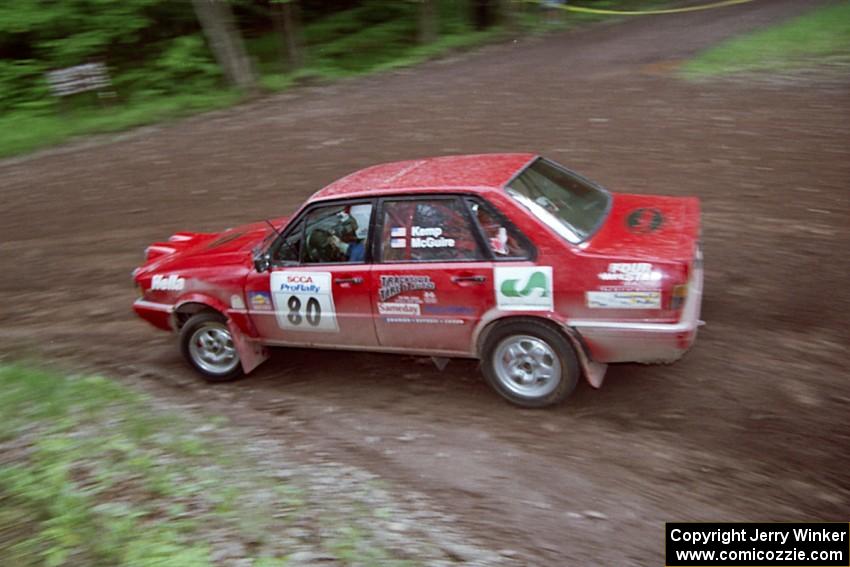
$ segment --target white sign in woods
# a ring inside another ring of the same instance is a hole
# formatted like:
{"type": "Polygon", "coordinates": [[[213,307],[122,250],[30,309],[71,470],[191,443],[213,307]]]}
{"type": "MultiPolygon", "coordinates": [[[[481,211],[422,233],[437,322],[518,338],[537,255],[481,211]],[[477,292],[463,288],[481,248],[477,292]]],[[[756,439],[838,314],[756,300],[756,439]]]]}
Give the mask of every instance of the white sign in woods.
{"type": "Polygon", "coordinates": [[[88,91],[103,89],[112,86],[106,66],[102,63],[90,63],[57,70],[46,73],[46,77],[53,95],[58,97],[67,96],[88,91]]]}

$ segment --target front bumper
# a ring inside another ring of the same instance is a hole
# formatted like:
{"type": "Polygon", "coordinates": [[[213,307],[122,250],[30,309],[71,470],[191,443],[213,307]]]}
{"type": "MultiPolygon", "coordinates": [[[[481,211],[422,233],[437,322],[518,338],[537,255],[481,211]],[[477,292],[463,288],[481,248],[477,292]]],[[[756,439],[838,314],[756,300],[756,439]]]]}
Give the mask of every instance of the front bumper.
{"type": "Polygon", "coordinates": [[[698,328],[702,323],[700,319],[703,289],[703,269],[700,255],[695,263],[689,285],[689,292],[680,320],[674,323],[628,322],[581,320],[573,320],[568,323],[578,331],[587,346],[593,361],[604,363],[631,362],[646,363],[668,363],[680,359],[693,344],[696,338],[698,328]]]}
{"type": "Polygon", "coordinates": [[[174,306],[169,304],[165,304],[147,301],[142,299],[137,299],[133,305],[133,309],[136,314],[156,327],[168,331],[174,330],[172,317],[174,306]]]}

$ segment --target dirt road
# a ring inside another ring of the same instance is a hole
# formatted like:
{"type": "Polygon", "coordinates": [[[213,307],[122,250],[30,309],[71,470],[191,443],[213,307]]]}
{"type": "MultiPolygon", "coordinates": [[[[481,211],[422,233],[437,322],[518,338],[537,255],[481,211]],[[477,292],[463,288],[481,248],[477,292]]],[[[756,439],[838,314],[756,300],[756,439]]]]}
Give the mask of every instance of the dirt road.
{"type": "Polygon", "coordinates": [[[800,13],[817,2],[775,0],[698,13],[640,19],[538,40],[520,40],[396,73],[296,91],[170,126],[134,132],[98,145],[85,144],[0,164],[3,353],[98,369],[137,384],[156,395],[185,401],[211,413],[226,414],[304,452],[306,458],[356,464],[402,488],[423,492],[474,538],[525,562],[544,565],[661,565],[664,520],[846,520],[850,504],[850,383],[848,373],[850,143],[850,81],[832,75],[685,83],[666,72],[678,61],[725,37],[800,13]],[[416,358],[281,350],[245,382],[207,388],[181,361],[172,338],[136,320],[128,308],[134,297],[129,275],[148,243],[181,229],[213,230],[291,210],[313,191],[353,169],[384,161],[439,154],[525,150],[542,152],[615,190],[700,196],[703,202],[706,290],[703,318],[707,321],[694,350],[675,366],[611,366],[603,390],[581,386],[565,406],[546,411],[524,411],[505,404],[485,385],[473,362],[454,361],[442,372],[416,358]]]}

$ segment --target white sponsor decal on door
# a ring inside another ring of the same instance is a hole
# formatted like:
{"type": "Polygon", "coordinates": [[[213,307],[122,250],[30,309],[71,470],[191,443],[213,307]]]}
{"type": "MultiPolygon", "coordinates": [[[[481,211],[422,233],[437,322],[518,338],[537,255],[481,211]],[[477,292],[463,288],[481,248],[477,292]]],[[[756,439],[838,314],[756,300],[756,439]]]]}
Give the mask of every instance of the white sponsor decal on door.
{"type": "Polygon", "coordinates": [[[434,290],[436,286],[429,276],[389,275],[381,275],[380,280],[379,297],[382,302],[385,302],[397,295],[405,292],[423,290],[434,290]]]}
{"type": "Polygon", "coordinates": [[[592,291],[587,291],[586,298],[588,307],[593,308],[624,309],[661,309],[661,293],[657,291],[618,291],[614,292],[592,291]]]}
{"type": "Polygon", "coordinates": [[[495,290],[498,308],[502,310],[515,311],[531,310],[536,311],[552,311],[554,307],[552,276],[552,266],[537,266],[535,267],[498,267],[494,269],[495,290]]]}
{"type": "Polygon", "coordinates": [[[281,328],[300,331],[339,332],[332,292],[331,276],[330,272],[312,272],[276,271],[271,274],[270,285],[277,322],[281,328]]]}

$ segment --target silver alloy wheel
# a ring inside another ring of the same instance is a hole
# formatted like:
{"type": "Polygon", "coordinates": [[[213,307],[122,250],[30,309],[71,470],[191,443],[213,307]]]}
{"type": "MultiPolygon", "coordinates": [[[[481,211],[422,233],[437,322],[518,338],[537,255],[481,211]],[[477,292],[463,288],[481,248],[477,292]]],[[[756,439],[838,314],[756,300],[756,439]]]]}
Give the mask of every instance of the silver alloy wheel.
{"type": "Polygon", "coordinates": [[[527,335],[514,335],[506,338],[498,345],[493,355],[493,366],[499,380],[505,388],[517,395],[530,398],[546,396],[556,389],[561,378],[561,363],[555,351],[546,341],[536,337],[527,335]]]}
{"type": "Polygon", "coordinates": [[[223,323],[213,322],[205,322],[194,331],[189,341],[189,353],[193,361],[203,370],[213,375],[225,375],[232,371],[240,362],[230,332],[223,323]]]}

